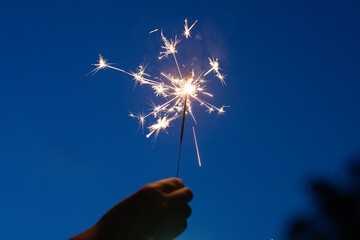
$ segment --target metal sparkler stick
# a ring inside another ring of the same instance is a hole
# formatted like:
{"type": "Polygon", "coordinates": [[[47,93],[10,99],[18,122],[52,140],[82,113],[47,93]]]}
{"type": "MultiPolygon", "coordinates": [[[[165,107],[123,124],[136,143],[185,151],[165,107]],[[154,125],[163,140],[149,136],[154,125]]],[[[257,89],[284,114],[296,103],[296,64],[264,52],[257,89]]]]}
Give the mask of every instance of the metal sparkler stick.
{"type": "MultiPolygon", "coordinates": [[[[181,131],[180,140],[179,152],[178,161],[176,177],[178,177],[179,172],[180,160],[181,156],[181,152],[183,136],[185,120],[186,113],[187,99],[188,95],[187,93],[185,94],[184,105],[182,119],[181,131]]],[[[188,71],[187,81],[189,81],[190,75],[190,68],[188,71]]]]}

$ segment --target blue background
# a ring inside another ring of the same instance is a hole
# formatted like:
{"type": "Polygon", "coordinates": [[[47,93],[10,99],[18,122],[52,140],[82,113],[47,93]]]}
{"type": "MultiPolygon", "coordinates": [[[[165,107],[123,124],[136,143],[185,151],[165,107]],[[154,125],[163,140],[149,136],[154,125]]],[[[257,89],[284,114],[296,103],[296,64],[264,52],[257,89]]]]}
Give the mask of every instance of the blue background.
{"type": "Polygon", "coordinates": [[[309,208],[311,199],[303,190],[310,176],[328,176],[336,179],[340,178],[339,172],[347,165],[347,157],[359,150],[360,134],[360,32],[360,5],[355,1],[303,1],[295,0],[253,1],[7,1],[0,2],[0,165],[0,231],[1,239],[65,239],[91,226],[113,205],[145,184],[175,174],[179,136],[179,121],[153,144],[138,128],[135,120],[128,117],[128,111],[143,107],[147,88],[134,88],[130,77],[111,70],[101,71],[94,76],[86,76],[101,53],[119,66],[127,70],[133,69],[144,60],[152,62],[160,47],[159,33],[148,35],[148,31],[162,27],[171,36],[182,31],[184,18],[200,20],[191,34],[201,33],[207,37],[207,46],[214,57],[219,57],[227,77],[228,87],[217,87],[214,103],[231,106],[223,116],[207,115],[199,110],[197,132],[204,167],[198,168],[191,128],[191,121],[187,121],[180,175],[194,193],[193,210],[187,231],[178,239],[214,240],[223,239],[283,239],[286,225],[293,215],[309,208]]]}

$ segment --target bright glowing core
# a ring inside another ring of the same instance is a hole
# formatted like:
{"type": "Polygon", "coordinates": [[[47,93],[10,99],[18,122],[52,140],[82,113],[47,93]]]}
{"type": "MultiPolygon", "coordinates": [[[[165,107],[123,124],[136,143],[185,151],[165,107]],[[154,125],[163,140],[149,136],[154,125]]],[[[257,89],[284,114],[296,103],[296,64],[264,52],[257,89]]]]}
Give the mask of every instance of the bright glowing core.
{"type": "Polygon", "coordinates": [[[196,89],[196,87],[192,84],[188,82],[186,83],[185,83],[183,91],[184,91],[184,94],[190,94],[190,95],[194,93],[196,89]]]}

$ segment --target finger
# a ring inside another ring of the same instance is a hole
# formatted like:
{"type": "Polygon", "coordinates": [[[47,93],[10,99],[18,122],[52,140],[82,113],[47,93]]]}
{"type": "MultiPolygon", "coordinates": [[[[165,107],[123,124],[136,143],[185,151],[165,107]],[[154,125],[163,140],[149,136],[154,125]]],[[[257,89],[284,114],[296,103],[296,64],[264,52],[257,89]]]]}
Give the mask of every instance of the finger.
{"type": "Polygon", "coordinates": [[[187,227],[187,222],[185,221],[183,221],[169,228],[171,232],[171,239],[175,238],[182,234],[185,230],[187,227]]]}
{"type": "Polygon", "coordinates": [[[187,223],[186,221],[182,221],[180,222],[179,222],[167,225],[162,231],[156,232],[152,234],[151,233],[152,237],[151,239],[160,240],[168,240],[173,239],[177,237],[183,233],[187,227],[187,223]]]}
{"type": "Polygon", "coordinates": [[[182,188],[184,187],[184,185],[183,181],[179,178],[172,177],[172,178],[165,179],[157,181],[156,183],[165,193],[169,193],[182,188]]]}
{"type": "Polygon", "coordinates": [[[186,204],[192,200],[193,196],[193,194],[189,187],[185,187],[172,192],[168,194],[169,201],[169,205],[176,207],[182,206],[186,204]]]}
{"type": "Polygon", "coordinates": [[[192,212],[191,208],[188,204],[184,204],[186,205],[181,206],[170,211],[168,212],[171,212],[169,217],[168,218],[169,223],[173,223],[178,224],[176,223],[182,222],[190,217],[192,212]]]}
{"type": "Polygon", "coordinates": [[[184,221],[182,222],[176,226],[176,228],[174,230],[174,237],[176,237],[183,233],[187,227],[187,223],[188,222],[184,221]]]}
{"type": "Polygon", "coordinates": [[[190,217],[192,212],[191,208],[190,206],[186,204],[187,205],[185,205],[181,207],[176,210],[176,215],[177,219],[182,221],[190,217]]]}

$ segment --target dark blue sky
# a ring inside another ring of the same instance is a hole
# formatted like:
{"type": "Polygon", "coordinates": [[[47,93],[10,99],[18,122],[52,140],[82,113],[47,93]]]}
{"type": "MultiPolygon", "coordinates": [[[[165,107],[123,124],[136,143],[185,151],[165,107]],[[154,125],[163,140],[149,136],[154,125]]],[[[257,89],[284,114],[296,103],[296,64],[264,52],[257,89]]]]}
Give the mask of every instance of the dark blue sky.
{"type": "Polygon", "coordinates": [[[207,46],[214,57],[219,57],[228,76],[228,86],[220,89],[214,100],[218,103],[231,106],[223,116],[199,114],[198,139],[204,167],[197,167],[190,120],[186,125],[180,175],[194,193],[193,210],[188,229],[179,239],[201,240],[236,239],[257,240],[284,239],[284,227],[292,215],[308,208],[311,199],[303,190],[310,176],[330,176],[337,180],[339,172],[347,165],[347,158],[360,149],[360,134],[360,4],[355,1],[303,1],[295,0],[255,1],[115,1],[5,1],[0,2],[1,49],[0,78],[0,178],[1,185],[0,210],[1,239],[65,239],[94,224],[103,213],[120,200],[148,182],[175,175],[179,136],[179,123],[160,136],[154,145],[139,131],[136,122],[128,116],[128,111],[143,107],[145,88],[134,88],[129,77],[113,71],[101,71],[93,77],[87,75],[100,53],[127,70],[133,69],[144,60],[153,61],[161,46],[155,35],[148,36],[147,32],[155,28],[165,28],[170,35],[182,31],[183,19],[200,20],[193,30],[208,36],[207,46]]]}

